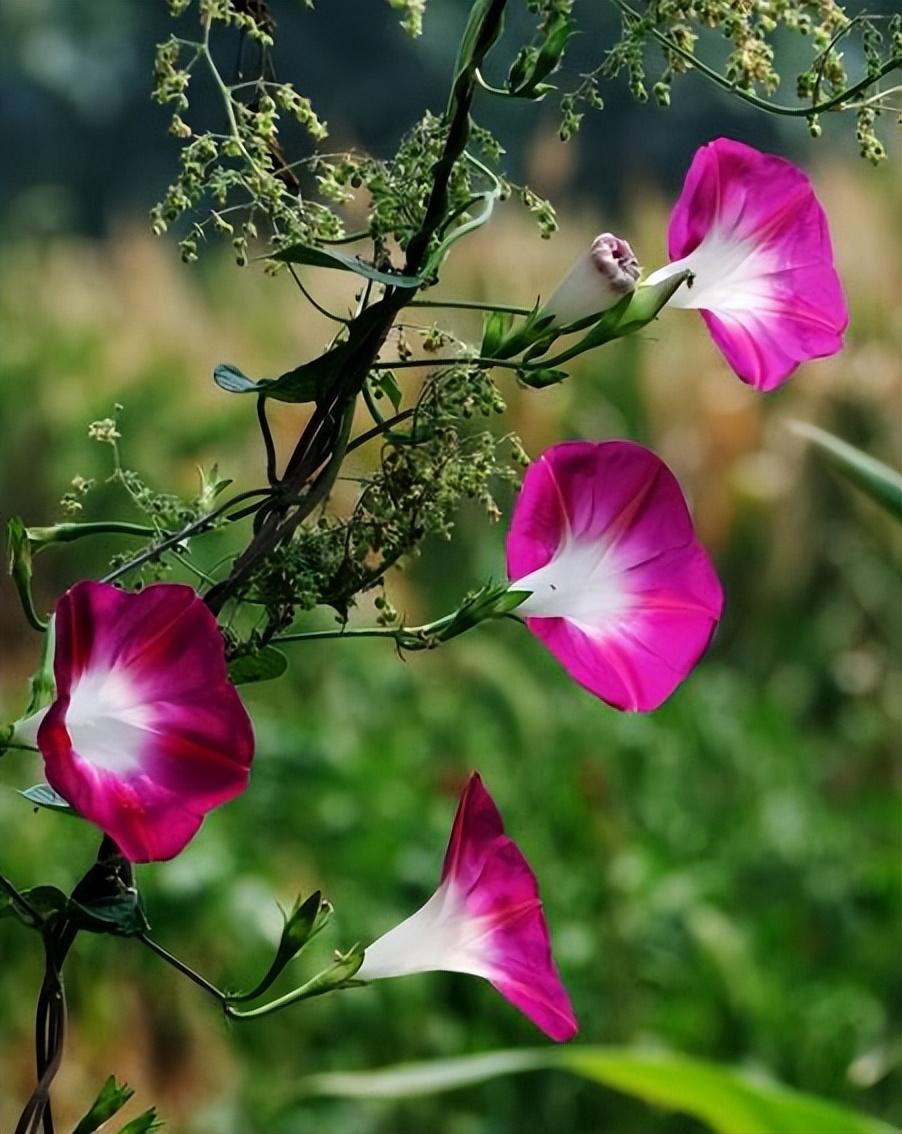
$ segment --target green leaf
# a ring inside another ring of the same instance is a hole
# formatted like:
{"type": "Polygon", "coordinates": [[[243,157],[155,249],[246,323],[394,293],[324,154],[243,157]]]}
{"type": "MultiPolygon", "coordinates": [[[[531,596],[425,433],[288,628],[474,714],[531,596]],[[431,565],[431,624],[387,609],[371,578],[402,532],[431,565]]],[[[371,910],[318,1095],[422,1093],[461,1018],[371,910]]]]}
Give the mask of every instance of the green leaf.
{"type": "Polygon", "coordinates": [[[220,363],[214,369],[214,382],[222,389],[231,393],[263,392],[272,380],[265,379],[257,381],[248,377],[237,367],[232,364],[220,363]]]}
{"type": "Polygon", "coordinates": [[[469,1086],[502,1075],[549,1068],[562,1070],[627,1094],[664,1109],[678,1111],[699,1120],[720,1134],[892,1134],[892,1128],[880,1120],[744,1071],[669,1052],[625,1048],[574,1046],[504,1051],[417,1064],[400,1065],[373,1072],[320,1074],[301,1081],[306,1093],[351,1098],[399,1099],[469,1086]]]}
{"type": "Polygon", "coordinates": [[[839,438],[811,424],[803,422],[794,422],[791,426],[795,432],[809,440],[826,459],[847,479],[863,491],[896,518],[902,520],[902,475],[893,469],[839,438]]]}
{"type": "Polygon", "coordinates": [[[367,279],[384,285],[412,289],[418,288],[423,282],[422,277],[381,270],[356,257],[333,251],[302,244],[296,244],[280,251],[270,258],[278,261],[348,271],[367,279]]]}
{"type": "Polygon", "coordinates": [[[77,817],[77,812],[70,806],[66,800],[47,784],[37,784],[30,788],[21,791],[18,793],[35,806],[59,813],[77,817]]]}
{"type": "Polygon", "coordinates": [[[68,899],[66,895],[56,887],[48,885],[39,885],[23,892],[23,896],[27,899],[31,907],[35,909],[42,917],[47,917],[58,913],[65,909],[68,899]]]}
{"type": "Polygon", "coordinates": [[[402,390],[394,373],[389,370],[385,370],[369,380],[373,387],[379,390],[389,398],[395,412],[399,411],[403,396],[402,390]]]}
{"type": "Polygon", "coordinates": [[[272,646],[267,646],[258,652],[238,657],[229,664],[228,671],[231,682],[236,685],[247,684],[273,680],[282,676],[288,668],[288,658],[283,652],[272,646]]]}
{"type": "Polygon", "coordinates": [[[570,39],[576,34],[571,17],[563,13],[559,13],[552,19],[551,26],[546,29],[544,41],[538,53],[531,53],[520,60],[520,67],[512,70],[508,80],[511,97],[539,98],[554,88],[551,84],[541,82],[559,66],[570,39]]]}
{"type": "Polygon", "coordinates": [[[91,1134],[117,1113],[134,1096],[134,1090],[125,1084],[119,1084],[112,1074],[106,1081],[90,1110],[82,1119],[74,1130],[73,1134],[91,1134]]]}
{"type": "Polygon", "coordinates": [[[214,382],[222,389],[231,393],[243,394],[247,393],[264,394],[268,397],[283,401],[298,403],[315,401],[320,392],[320,377],[328,371],[324,364],[325,359],[335,360],[334,350],[326,355],[291,370],[274,379],[268,378],[253,380],[232,364],[218,364],[214,370],[214,382]]]}
{"type": "Polygon", "coordinates": [[[33,900],[29,900],[28,892],[21,893],[4,877],[0,875],[0,918],[17,917],[26,925],[39,930],[42,929],[46,912],[54,913],[61,903],[65,903],[65,895],[53,887],[37,888],[48,891],[43,902],[40,894],[32,894],[33,900]]]}
{"type": "MultiPolygon", "coordinates": [[[[454,69],[455,80],[476,63],[475,55],[482,38],[484,22],[491,9],[493,0],[477,0],[471,7],[467,24],[459,42],[459,47],[454,69]]],[[[483,49],[488,51],[489,44],[483,49]]]]}

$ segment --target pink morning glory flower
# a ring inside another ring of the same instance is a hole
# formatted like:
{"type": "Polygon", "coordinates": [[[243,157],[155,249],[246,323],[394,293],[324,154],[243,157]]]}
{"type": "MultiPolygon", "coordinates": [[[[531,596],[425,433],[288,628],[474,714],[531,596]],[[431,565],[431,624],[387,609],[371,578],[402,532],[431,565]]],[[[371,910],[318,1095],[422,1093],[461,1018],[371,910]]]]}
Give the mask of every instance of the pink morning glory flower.
{"type": "Polygon", "coordinates": [[[245,790],[254,749],[253,726],[233,686],[228,682],[223,640],[214,618],[192,588],[177,584],[154,584],[137,593],[124,592],[107,583],[79,582],[63,595],[56,607],[54,668],[57,700],[32,723],[50,785],[81,815],[101,828],[133,863],[169,859],[181,851],[198,830],[206,813],[245,790]]]}
{"type": "Polygon", "coordinates": [[[478,774],[474,773],[467,783],[457,808],[438,889],[422,908],[369,946],[355,978],[365,981],[429,971],[445,970],[483,977],[552,1039],[562,1042],[572,1038],[578,1026],[551,955],[550,940],[534,875],[518,846],[505,834],[501,816],[478,774]]]}
{"type": "Polygon", "coordinates": [[[801,362],[834,354],[841,349],[849,315],[835,267],[826,216],[805,173],[786,160],[724,137],[697,150],[670,219],[667,251],[673,262],[649,276],[648,283],[656,283],[681,269],[690,268],[696,276],[691,285],[678,288],[669,306],[699,309],[718,348],[741,380],[763,391],[773,390],[787,380],[801,362]]]}
{"type": "Polygon", "coordinates": [[[544,313],[554,315],[556,325],[566,325],[603,313],[635,290],[641,271],[639,263],[629,244],[613,234],[603,233],[596,237],[589,248],[574,263],[543,308],[544,313]]]}
{"type": "Polygon", "coordinates": [[[529,594],[514,611],[580,684],[615,708],[647,711],[658,707],[689,674],[707,647],[722,611],[723,593],[709,557],[696,538],[687,506],[675,477],[660,458],[637,443],[617,440],[596,443],[573,441],[554,445],[527,469],[507,538],[507,561],[510,590],[529,594]]]}

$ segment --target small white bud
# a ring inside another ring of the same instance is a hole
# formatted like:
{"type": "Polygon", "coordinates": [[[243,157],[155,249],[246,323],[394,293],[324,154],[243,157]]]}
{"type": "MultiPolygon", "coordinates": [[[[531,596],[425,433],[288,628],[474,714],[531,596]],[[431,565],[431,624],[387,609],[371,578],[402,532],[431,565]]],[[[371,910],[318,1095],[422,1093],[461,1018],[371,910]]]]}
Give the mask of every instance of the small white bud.
{"type": "Polygon", "coordinates": [[[642,270],[629,244],[613,234],[605,233],[596,237],[588,250],[577,259],[543,308],[545,312],[553,314],[558,325],[567,325],[606,311],[635,289],[642,270]]]}

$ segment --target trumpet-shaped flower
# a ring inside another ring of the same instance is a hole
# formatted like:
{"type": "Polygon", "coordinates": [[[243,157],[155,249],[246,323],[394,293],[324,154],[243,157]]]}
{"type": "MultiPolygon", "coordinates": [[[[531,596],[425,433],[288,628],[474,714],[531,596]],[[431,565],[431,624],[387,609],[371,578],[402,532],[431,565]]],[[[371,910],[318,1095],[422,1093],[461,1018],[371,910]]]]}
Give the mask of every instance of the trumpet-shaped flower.
{"type": "Polygon", "coordinates": [[[544,313],[553,315],[555,323],[563,325],[577,322],[606,311],[635,290],[641,271],[638,260],[627,242],[609,232],[596,237],[591,245],[574,263],[543,308],[544,313]]]}
{"type": "Polygon", "coordinates": [[[578,682],[615,708],[644,711],[658,707],[688,675],[708,645],[722,611],[723,591],[707,554],[696,538],[688,510],[676,479],[661,459],[640,445],[625,440],[598,443],[566,442],[551,447],[527,471],[508,532],[507,559],[510,590],[529,595],[514,611],[578,682]]]}
{"type": "Polygon", "coordinates": [[[126,857],[135,862],[169,859],[181,851],[197,831],[206,812],[239,794],[246,787],[255,744],[250,720],[227,675],[223,641],[214,617],[190,586],[156,583],[137,593],[127,593],[107,584],[81,581],[64,594],[56,607],[54,668],[57,698],[37,723],[37,745],[43,754],[48,783],[76,809],[113,839],[126,857]]]}
{"type": "Polygon", "coordinates": [[[367,981],[428,971],[452,971],[483,977],[552,1039],[561,1042],[569,1039],[577,1032],[577,1023],[552,958],[548,931],[534,875],[517,845],[505,834],[501,816],[476,772],[467,783],[456,812],[438,889],[422,908],[368,947],[355,979],[367,981]]]}
{"type": "Polygon", "coordinates": [[[764,392],[782,385],[802,361],[832,355],[841,349],[848,316],[841,285],[834,267],[832,247],[826,217],[807,176],[789,161],[722,137],[700,148],[695,154],[668,226],[668,253],[673,262],[649,276],[648,283],[656,283],[682,269],[690,268],[695,277],[691,285],[678,288],[669,305],[700,310],[714,341],[740,379],[764,392]]]}

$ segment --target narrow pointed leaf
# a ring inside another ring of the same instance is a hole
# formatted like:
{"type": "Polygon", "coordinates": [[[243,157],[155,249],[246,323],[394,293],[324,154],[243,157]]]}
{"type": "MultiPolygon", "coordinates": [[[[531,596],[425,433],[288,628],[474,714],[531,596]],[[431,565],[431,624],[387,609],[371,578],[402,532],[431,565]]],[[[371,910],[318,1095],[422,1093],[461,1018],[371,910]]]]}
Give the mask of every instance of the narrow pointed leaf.
{"type": "Polygon", "coordinates": [[[369,280],[385,285],[413,289],[419,287],[423,281],[420,277],[382,270],[356,257],[333,251],[297,243],[277,253],[272,258],[278,261],[339,270],[351,272],[369,280]]]}
{"type": "Polygon", "coordinates": [[[878,1119],[740,1070],[669,1052],[614,1047],[574,1046],[562,1048],[522,1049],[390,1067],[374,1072],[320,1074],[301,1081],[305,1093],[350,1098],[400,1099],[470,1086],[503,1075],[547,1068],[559,1069],[630,1095],[664,1109],[678,1111],[699,1120],[718,1134],[853,1134],[892,1134],[892,1127],[878,1119]]]}
{"type": "Polygon", "coordinates": [[[804,437],[844,476],[896,518],[902,520],[902,474],[839,438],[809,423],[796,422],[791,426],[795,432],[804,437]]]}

